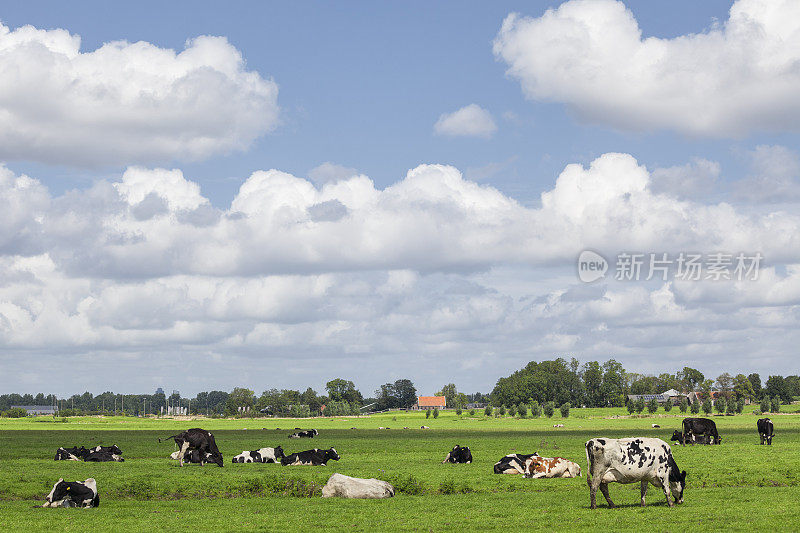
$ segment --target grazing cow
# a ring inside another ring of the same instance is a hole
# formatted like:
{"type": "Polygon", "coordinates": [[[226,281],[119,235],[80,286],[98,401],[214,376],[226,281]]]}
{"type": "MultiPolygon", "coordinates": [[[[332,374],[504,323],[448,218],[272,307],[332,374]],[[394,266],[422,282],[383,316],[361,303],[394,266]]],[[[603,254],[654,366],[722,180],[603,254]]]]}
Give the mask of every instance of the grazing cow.
{"type": "Polygon", "coordinates": [[[125,462],[122,456],[104,451],[94,451],[87,455],[84,459],[85,462],[125,462]]]}
{"type": "Polygon", "coordinates": [[[239,463],[259,463],[263,462],[261,456],[258,451],[243,451],[243,452],[233,457],[232,461],[234,464],[239,463]]]}
{"type": "Polygon", "coordinates": [[[463,447],[456,445],[447,455],[442,462],[442,464],[449,462],[452,463],[458,463],[467,464],[472,462],[472,455],[469,447],[463,447]]]}
{"type": "MultiPolygon", "coordinates": [[[[313,438],[318,435],[318,431],[315,429],[310,429],[312,430],[298,431],[290,435],[289,434],[289,438],[313,438]]],[[[298,429],[300,428],[295,428],[298,429]]]]}
{"type": "Polygon", "coordinates": [[[586,450],[588,469],[587,481],[590,491],[590,507],[596,509],[596,494],[598,487],[611,508],[615,507],[608,490],[608,484],[612,482],[626,483],[641,482],[641,505],[645,506],[645,499],[648,483],[663,489],[669,507],[674,505],[670,497],[674,498],[676,503],[682,503],[685,486],[686,472],[680,471],[673,457],[670,446],[659,438],[629,438],[619,439],[595,438],[586,442],[586,450]]]}
{"type": "Polygon", "coordinates": [[[293,453],[281,459],[281,465],[286,466],[304,465],[321,466],[326,466],[327,461],[332,460],[338,461],[340,457],[334,448],[330,448],[326,450],[316,449],[293,453]]]}
{"type": "MultiPolygon", "coordinates": [[[[201,466],[208,462],[214,463],[221,467],[224,465],[222,455],[217,447],[212,433],[199,428],[193,428],[178,434],[168,437],[163,440],[173,439],[179,449],[178,459],[181,467],[183,466],[185,453],[190,450],[199,450],[201,459],[200,462],[201,466]]],[[[163,439],[157,439],[161,442],[163,439]]]]}
{"type": "Polygon", "coordinates": [[[716,425],[713,420],[705,418],[685,418],[683,421],[683,431],[686,441],[694,443],[696,439],[692,438],[702,435],[707,435],[713,438],[713,444],[721,444],[721,438],[718,433],[716,425]]]}
{"type": "Polygon", "coordinates": [[[538,457],[538,453],[533,453],[531,454],[509,454],[500,459],[494,466],[494,474],[524,474],[526,461],[532,457],[538,457]]]}
{"type": "Polygon", "coordinates": [[[581,469],[578,464],[559,457],[553,458],[546,458],[537,456],[528,458],[525,463],[524,474],[525,478],[531,478],[535,479],[542,478],[572,478],[581,476],[581,469]]]}
{"type": "Polygon", "coordinates": [[[685,446],[686,441],[686,437],[684,433],[676,430],[674,430],[673,434],[670,440],[678,443],[682,446],[685,446]]]}
{"type": "Polygon", "coordinates": [[[83,482],[66,482],[61,478],[46,497],[46,501],[42,507],[67,507],[74,506],[87,508],[94,507],[99,507],[99,498],[95,479],[91,478],[87,479],[83,482]]]}
{"type": "Polygon", "coordinates": [[[759,443],[762,445],[766,444],[771,446],[774,433],[774,427],[772,421],[768,418],[764,418],[757,421],[757,427],[761,442],[759,443]]]}
{"type": "Polygon", "coordinates": [[[54,460],[69,460],[78,461],[90,453],[84,447],[78,448],[77,447],[69,448],[59,447],[56,452],[54,460]]]}
{"type": "Polygon", "coordinates": [[[121,450],[117,445],[110,446],[97,446],[88,450],[91,452],[100,452],[100,451],[114,454],[119,455],[123,455],[121,450]]]}
{"type": "Polygon", "coordinates": [[[714,441],[713,437],[709,435],[697,435],[691,434],[687,435],[681,432],[675,430],[670,440],[678,443],[685,447],[686,442],[693,444],[697,444],[708,445],[713,443],[714,441]]]}

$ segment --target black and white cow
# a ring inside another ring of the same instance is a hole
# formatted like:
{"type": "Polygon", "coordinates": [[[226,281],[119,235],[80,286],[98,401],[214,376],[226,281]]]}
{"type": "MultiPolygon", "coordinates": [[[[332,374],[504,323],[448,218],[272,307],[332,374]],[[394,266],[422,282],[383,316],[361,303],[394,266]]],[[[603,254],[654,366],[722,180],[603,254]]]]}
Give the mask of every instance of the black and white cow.
{"type": "MultiPolygon", "coordinates": [[[[204,457],[199,450],[190,450],[185,453],[184,458],[184,463],[201,464],[213,462],[211,453],[206,452],[204,457]]],[[[170,456],[171,459],[179,460],[180,451],[174,451],[170,456]]]]}
{"type": "Polygon", "coordinates": [[[318,431],[315,429],[310,429],[312,430],[298,431],[290,435],[289,434],[289,438],[313,438],[318,435],[318,431]]]}
{"type": "Polygon", "coordinates": [[[234,464],[239,463],[262,463],[262,457],[258,451],[243,451],[243,452],[233,457],[232,461],[234,464]]]}
{"type": "Polygon", "coordinates": [[[260,456],[263,463],[276,463],[280,461],[285,455],[283,450],[281,446],[278,446],[274,448],[268,447],[262,448],[257,451],[260,456]]]}
{"type": "Polygon", "coordinates": [[[704,435],[711,437],[710,442],[713,444],[721,444],[721,438],[718,433],[716,425],[713,420],[705,418],[685,418],[683,421],[683,431],[686,441],[694,444],[698,440],[695,438],[704,435]]]}
{"type": "Polygon", "coordinates": [[[91,452],[82,446],[80,448],[76,447],[69,448],[59,447],[56,452],[54,460],[70,460],[77,461],[82,459],[87,456],[91,452]]]}
{"type": "Polygon", "coordinates": [[[594,438],[585,443],[588,466],[587,480],[590,492],[590,507],[596,509],[596,493],[599,488],[611,508],[615,506],[609,495],[608,484],[613,482],[626,483],[641,482],[641,505],[644,506],[648,482],[663,489],[669,507],[674,506],[671,496],[678,503],[682,503],[686,477],[686,471],[680,471],[673,457],[670,446],[659,438],[628,438],[620,439],[594,438]]]}
{"type": "Polygon", "coordinates": [[[467,464],[472,462],[472,455],[469,447],[463,447],[456,445],[446,456],[442,463],[443,464],[448,462],[453,463],[458,463],[467,464]]]}
{"type": "Polygon", "coordinates": [[[88,508],[93,507],[98,507],[100,502],[95,479],[91,478],[87,479],[83,482],[66,482],[61,478],[46,497],[46,501],[42,507],[67,507],[72,506],[88,508]]]}
{"type": "Polygon", "coordinates": [[[303,465],[326,466],[327,461],[332,460],[338,461],[340,457],[334,448],[330,448],[326,450],[316,449],[293,453],[281,459],[281,465],[286,466],[303,465]]]}
{"type": "Polygon", "coordinates": [[[527,460],[533,457],[539,457],[538,453],[534,453],[530,454],[509,454],[500,459],[494,466],[494,474],[524,474],[525,466],[527,460]]]}
{"type": "Polygon", "coordinates": [[[767,418],[757,420],[757,427],[761,442],[759,443],[762,445],[766,444],[771,446],[774,433],[774,427],[771,419],[767,418]]]}
{"type": "Polygon", "coordinates": [[[123,456],[104,451],[94,451],[87,455],[84,459],[85,462],[124,462],[123,456]]]}
{"type": "MultiPolygon", "coordinates": [[[[180,466],[183,466],[185,453],[190,450],[198,450],[201,458],[200,462],[201,466],[208,462],[214,463],[221,467],[224,466],[223,458],[215,442],[213,434],[200,428],[193,428],[181,433],[168,437],[163,440],[173,439],[179,449],[178,458],[180,466]]],[[[157,439],[161,442],[163,439],[157,439]]]]}
{"type": "Polygon", "coordinates": [[[118,455],[122,455],[122,451],[116,444],[111,446],[97,446],[93,448],[89,449],[89,452],[104,452],[118,455]]]}

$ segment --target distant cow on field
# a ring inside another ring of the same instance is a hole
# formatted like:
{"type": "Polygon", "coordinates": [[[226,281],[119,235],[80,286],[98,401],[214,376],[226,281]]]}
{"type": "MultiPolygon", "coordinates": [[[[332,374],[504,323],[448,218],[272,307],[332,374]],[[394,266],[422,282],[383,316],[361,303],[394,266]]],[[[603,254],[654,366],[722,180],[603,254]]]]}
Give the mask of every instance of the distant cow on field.
{"type": "Polygon", "coordinates": [[[767,418],[757,420],[757,427],[761,442],[759,443],[762,445],[766,444],[771,446],[774,433],[774,427],[771,419],[767,418]]]}
{"type": "Polygon", "coordinates": [[[538,457],[538,453],[533,453],[531,454],[508,454],[499,460],[494,466],[494,474],[524,474],[526,461],[532,457],[538,457]]]}
{"type": "Polygon", "coordinates": [[[289,438],[313,438],[318,435],[318,431],[315,429],[310,429],[312,430],[298,431],[290,435],[289,434],[289,438]]]}
{"type": "Polygon", "coordinates": [[[286,466],[304,465],[321,466],[326,466],[327,461],[332,460],[338,461],[340,457],[334,448],[330,448],[326,450],[316,449],[293,453],[281,459],[281,465],[286,466]]]}
{"type": "Polygon", "coordinates": [[[104,451],[94,451],[87,455],[84,459],[85,462],[124,462],[123,456],[104,451]]]}
{"type": "Polygon", "coordinates": [[[581,476],[581,469],[578,464],[560,457],[552,458],[546,458],[537,456],[526,459],[524,473],[525,477],[534,479],[543,478],[572,478],[581,476]]]}
{"type": "MultiPolygon", "coordinates": [[[[217,447],[212,433],[199,428],[194,428],[166,438],[165,440],[173,439],[178,446],[178,459],[181,467],[184,462],[184,457],[187,451],[196,450],[200,453],[200,462],[201,466],[207,462],[211,462],[216,464],[221,467],[224,465],[222,455],[217,447]]],[[[160,443],[163,439],[158,439],[160,443]]]]}
{"type": "Polygon", "coordinates": [[[708,436],[712,438],[711,443],[716,445],[721,444],[721,438],[718,433],[716,425],[713,420],[705,418],[685,418],[683,421],[683,431],[686,442],[695,443],[697,437],[704,435],[708,436]]]}
{"type": "Polygon", "coordinates": [[[588,466],[587,480],[590,491],[590,507],[596,509],[596,493],[599,488],[611,508],[615,506],[609,495],[608,484],[613,482],[626,483],[641,482],[641,505],[645,506],[645,498],[649,482],[662,489],[671,508],[674,504],[671,497],[678,503],[682,503],[686,477],[686,471],[680,471],[672,455],[670,446],[659,438],[628,438],[620,439],[594,438],[585,443],[588,466]]]}
{"type": "Polygon", "coordinates": [[[458,463],[467,464],[472,462],[472,455],[469,447],[463,447],[456,445],[446,456],[442,462],[443,464],[448,462],[453,463],[458,463]]]}
{"type": "Polygon", "coordinates": [[[70,460],[77,461],[82,459],[87,456],[91,452],[82,446],[80,448],[76,447],[69,448],[59,447],[56,452],[54,460],[70,460]]]}

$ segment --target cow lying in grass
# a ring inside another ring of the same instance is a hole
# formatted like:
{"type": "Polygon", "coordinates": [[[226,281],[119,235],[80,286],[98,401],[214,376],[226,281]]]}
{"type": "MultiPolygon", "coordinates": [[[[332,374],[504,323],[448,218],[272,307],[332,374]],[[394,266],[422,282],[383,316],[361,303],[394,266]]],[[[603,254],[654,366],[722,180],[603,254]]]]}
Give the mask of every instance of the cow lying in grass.
{"type": "Polygon", "coordinates": [[[55,460],[82,460],[90,462],[96,462],[115,461],[122,462],[122,450],[116,445],[110,446],[98,446],[88,449],[82,446],[80,447],[67,448],[61,447],[56,451],[55,460]]]}
{"type": "Polygon", "coordinates": [[[318,431],[315,429],[310,429],[312,430],[298,431],[290,435],[289,434],[289,438],[313,438],[318,435],[318,431]]]}
{"type": "Polygon", "coordinates": [[[494,466],[494,474],[509,474],[513,475],[518,474],[524,474],[526,461],[533,457],[538,457],[538,453],[534,453],[530,454],[509,454],[500,459],[494,466]]]}
{"type": "Polygon", "coordinates": [[[123,456],[119,455],[105,451],[94,451],[87,455],[84,459],[85,462],[124,462],[123,456]]]}
{"type": "Polygon", "coordinates": [[[686,477],[686,471],[680,471],[672,455],[670,445],[658,438],[628,438],[620,439],[594,438],[585,443],[588,466],[587,482],[590,490],[590,507],[596,509],[596,493],[599,488],[611,508],[615,506],[609,495],[608,484],[613,482],[626,483],[641,482],[641,505],[645,507],[645,499],[648,483],[661,488],[664,492],[669,507],[674,505],[671,497],[678,503],[682,503],[686,477]]]}
{"type": "Polygon", "coordinates": [[[543,478],[572,478],[581,476],[581,469],[578,464],[560,457],[550,458],[536,456],[526,459],[524,473],[525,477],[534,479],[543,478]]]}
{"type": "Polygon", "coordinates": [[[330,448],[326,450],[316,449],[293,453],[281,459],[281,465],[286,466],[304,465],[321,466],[326,466],[327,461],[332,460],[338,461],[340,457],[334,448],[330,448]]]}
{"type": "Polygon", "coordinates": [[[442,463],[443,464],[448,462],[453,463],[460,463],[467,464],[472,462],[472,455],[469,447],[463,447],[456,445],[446,456],[442,463]]]}
{"type": "Polygon", "coordinates": [[[280,446],[273,448],[267,447],[252,451],[244,451],[233,458],[233,463],[275,463],[286,455],[284,453],[280,446]]]}
{"type": "Polygon", "coordinates": [[[99,506],[99,498],[95,479],[91,478],[87,479],[83,482],[65,482],[62,477],[53,487],[49,494],[47,495],[46,500],[42,507],[77,507],[90,508],[99,506]]]}

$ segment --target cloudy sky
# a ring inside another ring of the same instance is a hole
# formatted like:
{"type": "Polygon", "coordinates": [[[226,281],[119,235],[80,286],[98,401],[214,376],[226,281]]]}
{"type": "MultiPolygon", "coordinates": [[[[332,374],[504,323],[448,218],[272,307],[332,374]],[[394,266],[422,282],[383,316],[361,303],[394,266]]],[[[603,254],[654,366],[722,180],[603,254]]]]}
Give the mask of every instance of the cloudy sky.
{"type": "Polygon", "coordinates": [[[380,383],[408,377],[426,394],[452,381],[463,391],[490,391],[496,380],[531,361],[560,356],[589,360],[619,359],[630,372],[672,371],[689,364],[714,377],[723,372],[798,373],[800,290],[800,5],[792,0],[658,1],[573,0],[542,2],[347,3],[215,5],[143,2],[124,4],[41,2],[6,6],[0,12],[0,389],[5,392],[143,392],[160,386],[190,394],[207,389],[316,387],[337,376],[352,379],[368,396],[380,383]],[[583,249],[597,252],[608,262],[606,276],[587,284],[579,279],[577,259],[583,249]],[[699,256],[698,279],[681,275],[679,257],[699,256]],[[622,256],[641,259],[641,277],[626,276],[622,256]],[[756,270],[736,271],[737,257],[759,258],[756,270]],[[652,258],[670,261],[668,269],[649,276],[652,258]]]}

